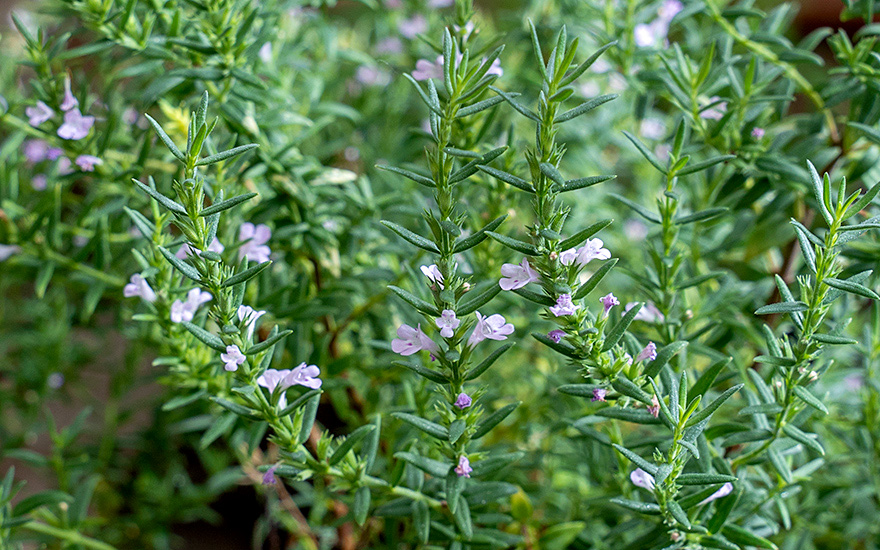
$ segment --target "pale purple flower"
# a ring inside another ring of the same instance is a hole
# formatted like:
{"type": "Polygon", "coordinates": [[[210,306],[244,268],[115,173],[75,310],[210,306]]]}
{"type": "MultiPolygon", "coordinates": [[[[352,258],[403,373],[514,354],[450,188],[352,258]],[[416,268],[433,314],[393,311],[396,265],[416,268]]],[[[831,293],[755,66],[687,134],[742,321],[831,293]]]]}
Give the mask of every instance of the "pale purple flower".
{"type": "Polygon", "coordinates": [[[249,222],[246,222],[241,225],[239,232],[239,241],[245,241],[239,249],[239,260],[247,257],[249,261],[260,263],[268,261],[271,253],[270,249],[266,244],[271,237],[271,230],[267,225],[263,224],[255,225],[249,222]]]}
{"type": "Polygon", "coordinates": [[[708,497],[702,501],[697,504],[702,505],[723,497],[729,495],[733,490],[733,484],[730,482],[726,482],[715,492],[708,497]]]}
{"type": "Polygon", "coordinates": [[[24,142],[22,150],[24,156],[27,161],[32,164],[35,164],[47,159],[49,148],[48,143],[43,140],[35,139],[30,139],[24,142]]]}
{"type": "Polygon", "coordinates": [[[35,174],[31,179],[31,184],[34,190],[42,191],[46,189],[48,185],[48,177],[44,174],[35,174]]]}
{"type": "Polygon", "coordinates": [[[72,172],[72,162],[66,157],[62,157],[58,159],[57,165],[57,172],[62,175],[68,174],[72,172]]]}
{"type": "Polygon", "coordinates": [[[559,253],[558,260],[564,265],[568,266],[572,264],[577,259],[578,253],[578,249],[572,248],[559,253]]]}
{"type": "Polygon", "coordinates": [[[130,282],[124,286],[123,293],[125,297],[130,297],[139,296],[144,300],[150,302],[154,302],[156,298],[156,294],[150,286],[147,280],[140,274],[133,274],[130,279],[130,282]]]}
{"type": "Polygon", "coordinates": [[[291,374],[291,369],[286,369],[278,370],[270,368],[263,372],[256,380],[258,386],[266,388],[273,395],[277,388],[280,388],[281,392],[278,403],[278,407],[283,410],[287,405],[286,395],[284,391],[293,384],[285,382],[286,378],[291,374]]]}
{"type": "Polygon", "coordinates": [[[398,54],[403,52],[403,45],[399,38],[395,37],[388,37],[378,42],[376,46],[376,54],[398,54]]]}
{"type": "Polygon", "coordinates": [[[448,338],[452,337],[455,329],[459,328],[461,321],[456,316],[455,311],[447,309],[442,311],[441,316],[435,320],[435,322],[440,331],[441,336],[448,338]]]}
{"type": "Polygon", "coordinates": [[[588,239],[584,245],[577,249],[573,248],[560,253],[559,259],[562,264],[567,266],[572,264],[576,261],[582,267],[586,266],[592,259],[606,260],[610,258],[611,254],[609,250],[605,248],[602,239],[588,239]]]}
{"type": "Polygon", "coordinates": [[[312,389],[316,389],[322,387],[322,380],[317,377],[320,375],[320,369],[315,365],[308,365],[304,362],[292,370],[289,375],[285,378],[285,383],[292,385],[301,385],[312,389]]]}
{"type": "Polygon", "coordinates": [[[63,385],[65,381],[64,375],[58,372],[53,372],[47,379],[47,383],[48,387],[55,390],[60,389],[63,385]]]}
{"type": "Polygon", "coordinates": [[[486,75],[492,75],[503,76],[503,68],[502,70],[500,59],[495,59],[488,70],[487,69],[486,75]]]}
{"type": "Polygon", "coordinates": [[[418,35],[424,33],[428,28],[428,24],[426,19],[422,14],[418,14],[410,18],[403,20],[398,23],[398,30],[400,34],[409,39],[413,39],[418,35]]]}
{"type": "Polygon", "coordinates": [[[655,342],[649,342],[639,353],[636,357],[634,361],[640,362],[646,360],[655,360],[657,356],[657,350],[655,342]]]}
{"type": "Polygon", "coordinates": [[[755,127],[751,132],[751,137],[756,140],[760,140],[764,137],[765,133],[764,129],[759,127],[755,127]]]}
{"type": "Polygon", "coordinates": [[[87,136],[95,121],[95,117],[82,114],[78,107],[66,112],[64,116],[64,123],[58,128],[57,135],[63,139],[72,140],[79,140],[87,136]]]}
{"type": "Polygon", "coordinates": [[[274,473],[277,467],[274,465],[267,469],[263,476],[262,481],[262,485],[267,486],[276,484],[276,479],[274,473]]]}
{"type": "Polygon", "coordinates": [[[655,394],[652,398],[652,404],[646,407],[649,413],[656,418],[659,416],[660,408],[659,402],[657,397],[655,394]]]}
{"type": "Polygon", "coordinates": [[[264,315],[267,312],[263,310],[256,310],[249,306],[242,305],[237,309],[237,314],[239,321],[244,323],[246,327],[246,335],[249,340],[252,338],[255,330],[258,319],[264,315]]]}
{"type": "Polygon", "coordinates": [[[131,107],[127,107],[123,112],[122,117],[123,122],[128,125],[134,125],[138,122],[140,115],[137,110],[131,107]]]}
{"type": "Polygon", "coordinates": [[[225,370],[231,372],[237,371],[239,366],[245,362],[245,357],[237,345],[230,345],[226,347],[226,353],[222,353],[220,357],[224,364],[225,370]]]}
{"type": "Polygon", "coordinates": [[[592,392],[593,396],[591,400],[593,402],[599,401],[604,403],[606,400],[607,390],[604,388],[594,388],[592,392]]]}
{"type": "Polygon", "coordinates": [[[607,316],[612,307],[620,304],[619,300],[612,294],[614,293],[610,293],[600,299],[600,301],[603,305],[603,317],[607,316]]]}
{"type": "Polygon", "coordinates": [[[420,267],[421,272],[433,283],[437,284],[440,289],[444,289],[443,282],[443,277],[439,269],[436,264],[432,264],[428,266],[424,265],[420,267]]]}
{"type": "Polygon", "coordinates": [[[90,155],[80,155],[75,159],[75,163],[81,170],[86,172],[90,172],[94,171],[95,166],[103,164],[103,160],[97,157],[90,155]]]}
{"type": "Polygon", "coordinates": [[[390,76],[387,72],[375,67],[367,65],[362,65],[355,71],[355,79],[360,83],[367,86],[382,86],[387,85],[390,81],[390,76]]]}
{"type": "Polygon", "coordinates": [[[701,118],[713,120],[720,120],[725,114],[727,110],[727,102],[718,102],[721,98],[717,96],[714,96],[708,99],[707,105],[715,104],[701,111],[700,116],[701,118]]]}
{"type": "Polygon", "coordinates": [[[562,294],[557,298],[556,305],[549,308],[549,309],[554,316],[558,317],[563,316],[574,315],[581,306],[577,305],[572,302],[572,298],[570,294],[562,294]]]}
{"type": "MultiPolygon", "coordinates": [[[[189,243],[184,243],[178,250],[175,255],[177,258],[186,259],[190,255],[199,256],[201,255],[201,251],[193,246],[189,243]]],[[[218,254],[222,253],[225,249],[225,248],[215,235],[213,242],[208,246],[208,251],[217,253],[218,254]]]]}
{"type": "Polygon", "coordinates": [[[462,410],[471,406],[472,404],[472,398],[468,395],[463,392],[458,395],[456,400],[454,403],[455,406],[462,410]]]}
{"type": "Polygon", "coordinates": [[[69,111],[79,106],[79,102],[73,95],[71,89],[71,81],[69,75],[66,75],[64,82],[64,98],[59,108],[63,111],[69,111]]]}
{"type": "Polygon", "coordinates": [[[638,468],[630,474],[630,478],[633,484],[650,491],[654,491],[655,482],[654,477],[640,468],[638,468]]]}
{"type": "Polygon", "coordinates": [[[46,156],[47,160],[52,161],[60,158],[65,152],[60,148],[54,147],[49,147],[47,151],[46,156]]]}
{"type": "Polygon", "coordinates": [[[48,105],[41,101],[38,101],[35,107],[27,107],[25,110],[26,115],[28,116],[30,125],[36,127],[52,118],[54,116],[54,112],[48,105]]]}
{"type": "Polygon", "coordinates": [[[662,120],[655,118],[646,118],[641,121],[640,128],[640,132],[642,136],[648,139],[660,139],[664,137],[666,130],[662,120]]]}
{"type": "MultiPolygon", "coordinates": [[[[647,301],[636,315],[634,319],[635,320],[643,321],[651,323],[662,323],[665,319],[664,315],[663,315],[653,302],[647,301]]],[[[631,302],[626,304],[625,308],[625,312],[628,312],[631,308],[635,306],[637,302],[631,302]]]]}
{"type": "Polygon", "coordinates": [[[680,12],[683,10],[683,5],[681,1],[677,0],[664,0],[658,12],[658,17],[663,20],[669,22],[680,12]]]}
{"type": "Polygon", "coordinates": [[[429,0],[428,5],[432,8],[443,8],[451,6],[454,4],[454,0],[429,0]]]}
{"type": "Polygon", "coordinates": [[[267,64],[272,61],[273,53],[272,42],[265,42],[261,47],[258,52],[258,57],[263,64],[267,64]]]}
{"type": "Polygon", "coordinates": [[[432,79],[438,79],[443,77],[443,56],[438,56],[436,61],[434,62],[424,59],[417,60],[415,69],[412,73],[413,78],[418,81],[422,81],[432,79]]]}
{"type": "Polygon", "coordinates": [[[558,344],[562,338],[566,336],[566,334],[562,329],[557,329],[550,331],[546,336],[558,344]]]}
{"type": "Polygon", "coordinates": [[[434,351],[438,351],[439,347],[420,329],[420,324],[415,328],[403,323],[397,330],[397,338],[392,341],[391,345],[394,352],[404,356],[410,356],[422,350],[434,351]]]}
{"type": "Polygon", "coordinates": [[[19,246],[15,245],[10,245],[0,244],[0,261],[4,261],[21,250],[19,246]]]}
{"type": "Polygon", "coordinates": [[[624,233],[628,239],[639,242],[645,239],[648,234],[648,228],[646,224],[636,219],[629,219],[624,224],[624,233]]]}
{"type": "Polygon", "coordinates": [[[467,457],[463,455],[459,458],[458,465],[454,468],[455,473],[460,477],[465,477],[469,478],[470,474],[473,470],[467,457]]]}
{"type": "Polygon", "coordinates": [[[82,235],[74,235],[72,240],[74,245],[79,248],[84,247],[89,241],[89,237],[82,235]]]}
{"type": "Polygon", "coordinates": [[[194,287],[188,292],[186,301],[176,300],[172,303],[170,314],[170,318],[172,322],[179,323],[184,321],[189,322],[194,318],[195,313],[201,304],[211,300],[212,298],[211,294],[194,287]]]}
{"type": "Polygon", "coordinates": [[[656,157],[663,162],[667,161],[671,152],[671,146],[665,143],[661,143],[655,147],[654,152],[656,157]]]}
{"type": "Polygon", "coordinates": [[[509,334],[513,333],[515,329],[513,325],[506,322],[505,318],[499,314],[495,314],[485,317],[476,310],[477,323],[468,341],[468,345],[472,347],[486,339],[497,340],[505,340],[509,334]]]}
{"type": "Polygon", "coordinates": [[[657,46],[660,42],[666,38],[668,31],[668,25],[662,20],[658,18],[650,23],[645,23],[637,24],[634,29],[634,40],[637,46],[645,48],[657,46]]]}
{"type": "Polygon", "coordinates": [[[502,277],[499,282],[501,289],[506,291],[519,289],[532,282],[537,282],[540,278],[537,272],[532,268],[527,259],[524,258],[519,265],[511,264],[503,264],[501,268],[502,277]]]}

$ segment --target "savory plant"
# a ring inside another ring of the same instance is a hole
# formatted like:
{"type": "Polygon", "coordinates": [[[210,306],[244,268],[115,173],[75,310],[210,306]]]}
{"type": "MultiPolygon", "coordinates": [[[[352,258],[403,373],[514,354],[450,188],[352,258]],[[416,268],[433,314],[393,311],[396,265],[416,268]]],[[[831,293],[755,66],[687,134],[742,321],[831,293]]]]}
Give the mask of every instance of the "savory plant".
{"type": "Polygon", "coordinates": [[[189,526],[201,522],[243,533],[255,548],[873,548],[879,543],[878,348],[880,322],[875,281],[879,139],[873,2],[848,2],[840,16],[858,31],[818,29],[800,37],[792,23],[796,7],[724,0],[525,3],[513,8],[467,0],[324,2],[197,0],[175,3],[106,0],[16,7],[0,48],[10,62],[0,65],[0,376],[0,548],[190,548],[189,526]]]}

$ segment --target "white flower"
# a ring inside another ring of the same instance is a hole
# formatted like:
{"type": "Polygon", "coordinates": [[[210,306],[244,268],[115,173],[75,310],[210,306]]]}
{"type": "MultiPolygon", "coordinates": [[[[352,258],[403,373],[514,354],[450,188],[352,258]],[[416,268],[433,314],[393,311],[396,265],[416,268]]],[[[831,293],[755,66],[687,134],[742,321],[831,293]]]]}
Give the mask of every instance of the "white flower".
{"type": "Polygon", "coordinates": [[[262,263],[269,260],[271,250],[266,244],[271,237],[271,230],[267,225],[263,224],[255,225],[249,222],[242,223],[239,233],[239,241],[245,241],[239,249],[239,260],[247,257],[249,261],[253,261],[258,263],[262,263]]]}
{"type": "Polygon", "coordinates": [[[290,374],[285,378],[285,382],[291,385],[296,384],[305,386],[312,389],[316,389],[322,386],[322,381],[318,377],[320,373],[320,369],[314,365],[308,365],[304,362],[292,370],[290,374]]]}
{"type": "Polygon", "coordinates": [[[398,338],[394,339],[391,344],[393,351],[404,356],[412,355],[422,350],[436,351],[440,348],[421,330],[419,325],[415,328],[405,324],[402,324],[397,331],[398,338]]]}
{"type": "Polygon", "coordinates": [[[156,294],[152,289],[145,278],[140,274],[133,274],[130,279],[130,283],[126,284],[123,290],[124,297],[131,297],[138,296],[149,302],[154,302],[156,298],[156,294]]]}
{"type": "Polygon", "coordinates": [[[436,264],[433,264],[429,266],[424,265],[420,267],[421,272],[432,282],[437,284],[440,289],[444,289],[443,282],[443,277],[436,264]]]}
{"type": "Polygon", "coordinates": [[[237,345],[229,345],[226,349],[226,353],[221,354],[221,360],[225,363],[224,367],[226,371],[232,372],[238,370],[238,367],[245,361],[245,357],[237,345]]]}
{"type": "Polygon", "coordinates": [[[20,247],[16,245],[8,245],[0,244],[0,261],[4,261],[16,253],[20,252],[20,247]]]}
{"type": "Polygon", "coordinates": [[[73,95],[71,91],[71,83],[69,75],[66,75],[64,82],[64,98],[62,103],[60,107],[62,111],[68,111],[77,107],[78,107],[79,103],[77,99],[73,95]]]}
{"type": "Polygon", "coordinates": [[[646,118],[641,121],[640,128],[640,132],[646,139],[660,139],[664,137],[666,130],[662,120],[655,118],[646,118]]]}
{"type": "Polygon", "coordinates": [[[210,293],[202,291],[197,288],[189,290],[186,302],[179,300],[175,300],[171,307],[170,317],[172,322],[179,323],[184,321],[189,322],[193,319],[196,311],[201,304],[211,300],[212,297],[210,293]]]}
{"type": "MultiPolygon", "coordinates": [[[[665,319],[663,314],[659,310],[653,302],[647,301],[636,315],[634,319],[635,320],[643,321],[651,323],[662,323],[665,319]]],[[[625,312],[629,311],[638,302],[631,302],[626,304],[625,308],[625,312]]]]}
{"type": "Polygon", "coordinates": [[[649,474],[640,468],[638,468],[630,474],[630,478],[633,484],[637,486],[648,490],[653,491],[655,484],[654,477],[649,474]]]}
{"type": "Polygon", "coordinates": [[[711,107],[703,109],[700,113],[700,117],[705,119],[716,120],[720,120],[725,114],[727,110],[727,102],[720,102],[721,97],[713,96],[708,99],[707,105],[712,105],[711,107]]]}
{"type": "Polygon", "coordinates": [[[727,482],[722,485],[718,490],[702,501],[697,505],[702,505],[722,497],[726,496],[732,492],[733,488],[733,483],[727,482]]]}
{"type": "Polygon", "coordinates": [[[606,260],[610,258],[611,254],[609,250],[605,248],[602,239],[596,239],[588,239],[584,245],[577,249],[573,248],[560,253],[559,259],[562,264],[567,266],[577,261],[582,268],[594,259],[606,260]]]}
{"type": "Polygon", "coordinates": [[[506,322],[505,318],[500,314],[496,314],[486,317],[476,311],[477,323],[468,341],[468,346],[473,347],[480,342],[486,339],[499,340],[505,340],[509,334],[513,333],[515,329],[513,325],[506,322]]]}
{"type": "Polygon", "coordinates": [[[540,278],[538,274],[530,265],[527,259],[523,259],[519,265],[511,264],[504,264],[501,268],[502,279],[500,279],[499,284],[502,289],[507,291],[521,288],[532,282],[538,281],[540,278]]]}
{"type": "Polygon", "coordinates": [[[245,323],[247,330],[247,338],[250,340],[253,336],[256,326],[257,320],[267,312],[263,310],[255,310],[249,306],[242,305],[238,307],[237,314],[239,321],[245,323]]]}
{"type": "Polygon", "coordinates": [[[272,61],[273,53],[272,42],[267,42],[263,44],[258,52],[258,57],[263,63],[267,64],[272,61]]]}
{"type": "Polygon", "coordinates": [[[276,388],[280,386],[282,392],[279,398],[278,406],[282,409],[286,408],[287,404],[286,395],[283,390],[288,388],[291,384],[284,384],[284,379],[291,373],[290,369],[277,370],[269,368],[258,377],[256,382],[258,386],[266,388],[271,394],[275,392],[276,388]]]}
{"type": "MultiPolygon", "coordinates": [[[[188,255],[201,256],[201,251],[188,243],[184,243],[178,250],[175,256],[181,259],[186,259],[188,255]]],[[[225,250],[225,248],[215,235],[215,238],[209,246],[208,251],[220,254],[225,250]]]]}
{"type": "Polygon", "coordinates": [[[442,311],[441,317],[437,318],[435,322],[440,331],[441,336],[448,338],[452,337],[455,329],[459,328],[461,321],[456,316],[455,311],[446,309],[442,311]]]}

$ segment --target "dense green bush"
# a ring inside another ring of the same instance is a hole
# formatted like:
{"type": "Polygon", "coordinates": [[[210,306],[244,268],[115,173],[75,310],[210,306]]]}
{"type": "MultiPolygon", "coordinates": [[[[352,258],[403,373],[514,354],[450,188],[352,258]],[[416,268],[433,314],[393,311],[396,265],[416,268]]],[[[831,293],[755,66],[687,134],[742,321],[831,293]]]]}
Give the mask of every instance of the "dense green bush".
{"type": "Polygon", "coordinates": [[[842,15],[853,31],[821,28],[797,37],[793,7],[724,0],[608,0],[472,4],[472,0],[318,2],[305,6],[279,0],[51,0],[32,12],[21,5],[0,42],[0,368],[0,548],[195,548],[184,526],[206,521],[228,531],[243,523],[254,548],[513,548],[549,550],[599,548],[877,548],[880,543],[880,311],[872,269],[880,256],[875,181],[880,180],[880,60],[873,0],[850,0],[842,15]]]}

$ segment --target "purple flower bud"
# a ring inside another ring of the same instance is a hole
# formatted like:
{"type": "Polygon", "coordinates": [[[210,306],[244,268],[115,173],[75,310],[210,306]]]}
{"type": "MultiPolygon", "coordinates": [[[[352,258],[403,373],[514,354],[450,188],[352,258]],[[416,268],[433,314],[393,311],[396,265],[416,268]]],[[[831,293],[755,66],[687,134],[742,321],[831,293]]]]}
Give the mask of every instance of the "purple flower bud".
{"type": "Polygon", "coordinates": [[[637,355],[635,361],[639,362],[647,359],[652,361],[657,358],[656,344],[650,341],[647,346],[637,355]]]}
{"type": "Polygon", "coordinates": [[[562,338],[566,336],[566,334],[562,329],[557,329],[550,331],[546,336],[558,344],[562,338]]]}
{"type": "Polygon", "coordinates": [[[462,391],[458,396],[454,404],[457,407],[462,410],[472,405],[472,398],[468,395],[462,391]]]}
{"type": "Polygon", "coordinates": [[[605,402],[606,400],[607,390],[603,388],[593,388],[593,394],[592,401],[594,402],[598,401],[605,402]]]}
{"type": "Polygon", "coordinates": [[[756,140],[760,140],[764,137],[765,133],[765,129],[758,127],[754,127],[751,133],[752,138],[756,140]]]}
{"type": "Polygon", "coordinates": [[[277,466],[271,466],[264,474],[262,480],[262,484],[265,486],[272,485],[276,484],[276,479],[274,473],[277,466]]]}
{"type": "Polygon", "coordinates": [[[470,465],[468,458],[462,454],[459,459],[458,465],[454,469],[455,473],[460,477],[470,477],[470,474],[473,470],[470,465]]]}
{"type": "Polygon", "coordinates": [[[563,316],[574,315],[581,306],[576,305],[572,302],[572,298],[570,294],[562,294],[557,299],[556,305],[549,308],[549,309],[554,316],[558,317],[563,316]]]}
{"type": "Polygon", "coordinates": [[[612,294],[614,293],[610,293],[600,299],[600,302],[602,302],[604,309],[603,313],[603,317],[607,316],[612,307],[620,304],[619,300],[612,294]]]}

